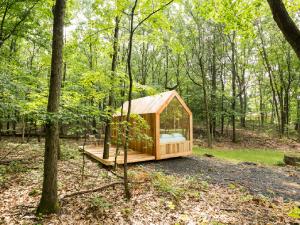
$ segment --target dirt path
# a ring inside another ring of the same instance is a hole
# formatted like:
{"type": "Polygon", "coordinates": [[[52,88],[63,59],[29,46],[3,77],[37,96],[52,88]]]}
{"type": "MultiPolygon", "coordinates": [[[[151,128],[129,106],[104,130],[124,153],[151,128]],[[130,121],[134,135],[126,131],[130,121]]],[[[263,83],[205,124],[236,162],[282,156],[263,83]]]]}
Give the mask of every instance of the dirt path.
{"type": "Polygon", "coordinates": [[[261,194],[270,197],[281,197],[286,200],[300,201],[300,170],[298,169],[286,167],[266,167],[254,165],[234,164],[213,158],[201,157],[196,157],[177,158],[147,163],[146,166],[153,166],[158,170],[162,170],[169,174],[179,174],[187,176],[195,175],[199,175],[210,183],[234,187],[234,186],[239,185],[244,187],[252,194],[261,194]]]}

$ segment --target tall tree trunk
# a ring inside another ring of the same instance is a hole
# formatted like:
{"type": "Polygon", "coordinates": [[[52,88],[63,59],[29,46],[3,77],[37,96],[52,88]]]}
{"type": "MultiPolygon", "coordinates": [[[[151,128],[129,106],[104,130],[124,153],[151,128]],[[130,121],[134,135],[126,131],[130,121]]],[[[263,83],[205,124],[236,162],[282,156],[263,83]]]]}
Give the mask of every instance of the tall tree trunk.
{"type": "Polygon", "coordinates": [[[231,117],[232,127],[232,142],[236,142],[236,125],[235,120],[236,102],[236,79],[237,75],[235,57],[235,34],[236,36],[235,31],[234,31],[231,43],[231,48],[232,54],[231,58],[232,64],[232,96],[231,107],[232,113],[231,117]]]}
{"type": "Polygon", "coordinates": [[[118,16],[115,19],[115,27],[114,34],[113,51],[112,62],[111,71],[111,75],[112,87],[111,87],[108,99],[108,113],[109,113],[108,117],[106,121],[105,131],[104,144],[103,159],[108,159],[109,157],[109,152],[111,136],[111,113],[113,112],[112,107],[113,107],[114,95],[114,78],[116,74],[115,73],[117,65],[118,49],[118,44],[119,28],[119,24],[120,20],[118,16]]]}
{"type": "Polygon", "coordinates": [[[37,209],[37,214],[43,213],[41,214],[57,213],[59,210],[59,204],[57,194],[57,152],[59,148],[59,132],[58,119],[52,116],[57,114],[59,111],[59,104],[61,84],[62,68],[62,59],[63,37],[63,32],[65,9],[65,0],[57,0],[53,12],[54,16],[53,31],[52,48],[51,71],[50,84],[48,102],[47,111],[51,117],[46,123],[45,149],[44,160],[44,173],[42,193],[41,199],[37,209]]]}
{"type": "Polygon", "coordinates": [[[287,131],[288,136],[289,134],[289,125],[288,127],[290,120],[290,111],[289,113],[290,107],[290,94],[292,82],[293,78],[292,80],[291,62],[291,55],[289,50],[288,50],[286,59],[288,71],[288,77],[287,81],[285,80],[288,83],[285,86],[284,104],[284,109],[286,116],[286,122],[285,120],[287,127],[286,125],[287,131]]]}
{"type": "Polygon", "coordinates": [[[216,104],[217,106],[216,99],[217,83],[216,79],[217,75],[216,62],[216,40],[215,33],[214,31],[213,37],[212,56],[212,67],[211,71],[212,77],[211,83],[212,87],[211,96],[211,130],[212,138],[214,138],[216,134],[216,104]]]}
{"type": "Polygon", "coordinates": [[[297,125],[296,123],[297,127],[298,136],[298,140],[300,143],[300,92],[298,88],[297,101],[297,125]]]}
{"type": "Polygon", "coordinates": [[[209,149],[210,148],[212,148],[212,138],[210,126],[211,123],[210,116],[209,106],[207,92],[207,82],[204,70],[204,66],[201,57],[198,57],[200,68],[201,70],[202,86],[204,101],[205,110],[206,120],[207,139],[209,149]]]}
{"type": "Polygon", "coordinates": [[[299,30],[294,22],[289,15],[282,1],[283,0],[268,0],[269,5],[271,9],[273,16],[274,19],[280,29],[285,37],[286,41],[287,40],[294,50],[300,60],[300,30],[299,30]]]}
{"type": "Polygon", "coordinates": [[[285,81],[283,80],[285,80],[283,72],[279,63],[278,64],[278,72],[280,79],[280,83],[279,88],[277,88],[278,97],[279,101],[280,117],[280,135],[284,135],[285,134],[286,120],[286,115],[284,107],[285,107],[285,97],[284,99],[286,88],[285,81]]]}
{"type": "Polygon", "coordinates": [[[225,115],[224,98],[226,97],[224,96],[225,90],[225,83],[224,79],[225,73],[223,73],[223,70],[224,66],[222,63],[221,69],[222,67],[220,75],[221,83],[221,89],[222,93],[221,98],[221,132],[222,136],[224,133],[224,129],[225,115]]]}
{"type": "Polygon", "coordinates": [[[271,66],[269,60],[267,52],[265,48],[265,44],[263,36],[261,27],[259,27],[259,33],[261,41],[262,46],[262,56],[264,63],[264,65],[268,73],[270,85],[271,86],[273,102],[275,103],[272,106],[274,105],[275,113],[275,114],[277,118],[279,130],[280,130],[281,125],[281,121],[278,107],[277,94],[274,80],[273,75],[273,71],[271,66]]]}
{"type": "Polygon", "coordinates": [[[153,15],[163,9],[167,6],[173,2],[173,0],[170,1],[163,5],[159,8],[155,10],[154,10],[138,23],[135,27],[133,26],[134,20],[135,10],[137,6],[138,0],[135,0],[133,7],[131,9],[130,18],[129,23],[130,21],[129,38],[128,43],[127,64],[128,73],[129,79],[128,103],[128,106],[126,120],[126,132],[125,136],[124,157],[124,178],[125,196],[128,200],[131,197],[129,188],[128,184],[127,167],[127,160],[129,143],[130,125],[129,127],[130,117],[131,107],[132,93],[133,81],[131,64],[132,50],[134,32],[135,32],[137,28],[153,15]]]}
{"type": "Polygon", "coordinates": [[[262,83],[261,78],[260,76],[258,80],[259,88],[259,100],[260,116],[260,127],[263,128],[264,124],[265,115],[264,114],[264,109],[263,98],[262,83]]]}
{"type": "Polygon", "coordinates": [[[128,45],[127,64],[127,65],[129,80],[128,102],[128,106],[126,120],[126,132],[125,136],[124,157],[124,181],[125,195],[126,199],[130,199],[131,196],[128,184],[128,176],[127,169],[128,171],[127,160],[129,144],[130,126],[129,124],[130,122],[131,105],[132,97],[132,93],[133,81],[131,64],[132,50],[133,41],[134,29],[133,25],[134,21],[134,14],[137,4],[137,0],[135,0],[134,4],[131,10],[130,19],[130,29],[128,45]]]}
{"type": "MultiPolygon", "coordinates": [[[[239,78],[239,92],[240,110],[240,115],[241,113],[240,119],[240,123],[241,127],[246,128],[246,118],[247,102],[247,98],[246,89],[245,84],[246,86],[245,79],[245,65],[243,65],[243,67],[240,74],[241,74],[241,76],[237,78],[239,78]]],[[[246,55],[243,56],[246,57],[246,55]]]]}

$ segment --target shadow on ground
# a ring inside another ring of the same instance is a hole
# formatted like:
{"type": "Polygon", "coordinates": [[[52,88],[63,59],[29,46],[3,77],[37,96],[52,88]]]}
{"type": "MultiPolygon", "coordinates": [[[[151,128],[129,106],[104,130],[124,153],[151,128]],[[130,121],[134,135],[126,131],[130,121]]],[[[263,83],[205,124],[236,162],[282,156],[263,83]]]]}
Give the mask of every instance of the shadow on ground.
{"type": "Polygon", "coordinates": [[[157,170],[162,170],[168,174],[178,174],[186,176],[191,176],[198,175],[202,178],[213,184],[226,185],[232,184],[236,185],[240,185],[244,187],[252,194],[261,194],[270,197],[281,197],[286,200],[300,201],[300,171],[294,168],[284,167],[266,167],[254,165],[237,164],[233,164],[229,162],[221,161],[213,158],[201,157],[191,157],[177,158],[159,161],[150,162],[143,164],[146,166],[153,166],[157,170]]]}

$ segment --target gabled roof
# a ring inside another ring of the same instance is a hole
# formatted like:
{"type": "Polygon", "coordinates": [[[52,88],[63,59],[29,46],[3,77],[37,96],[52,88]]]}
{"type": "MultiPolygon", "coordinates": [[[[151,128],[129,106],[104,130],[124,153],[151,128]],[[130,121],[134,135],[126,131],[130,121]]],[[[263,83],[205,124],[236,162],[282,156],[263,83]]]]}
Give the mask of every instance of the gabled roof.
{"type": "MultiPolygon", "coordinates": [[[[144,97],[132,100],[131,103],[131,114],[144,114],[157,113],[161,113],[163,110],[176,95],[177,98],[189,114],[191,114],[191,112],[182,99],[174,89],[173,91],[169,91],[158,94],[151,96],[144,97]]],[[[128,105],[128,101],[123,104],[123,115],[127,115],[128,105]]],[[[115,114],[115,116],[120,116],[120,111],[115,114]]]]}

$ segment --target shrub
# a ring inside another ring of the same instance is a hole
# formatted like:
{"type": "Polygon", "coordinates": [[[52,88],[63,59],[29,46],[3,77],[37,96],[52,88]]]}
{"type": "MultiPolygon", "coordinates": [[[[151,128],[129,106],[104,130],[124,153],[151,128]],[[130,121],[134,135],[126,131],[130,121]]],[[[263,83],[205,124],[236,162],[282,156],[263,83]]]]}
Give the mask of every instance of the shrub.
{"type": "Polygon", "coordinates": [[[166,175],[160,172],[155,172],[157,173],[153,173],[151,178],[153,184],[155,188],[161,192],[167,193],[176,198],[181,197],[184,191],[184,189],[178,186],[178,182],[174,176],[166,175]]]}
{"type": "Polygon", "coordinates": [[[110,203],[102,197],[100,196],[95,196],[97,197],[93,197],[90,201],[91,205],[94,209],[99,209],[97,210],[103,211],[112,207],[112,204],[110,203]]]}

